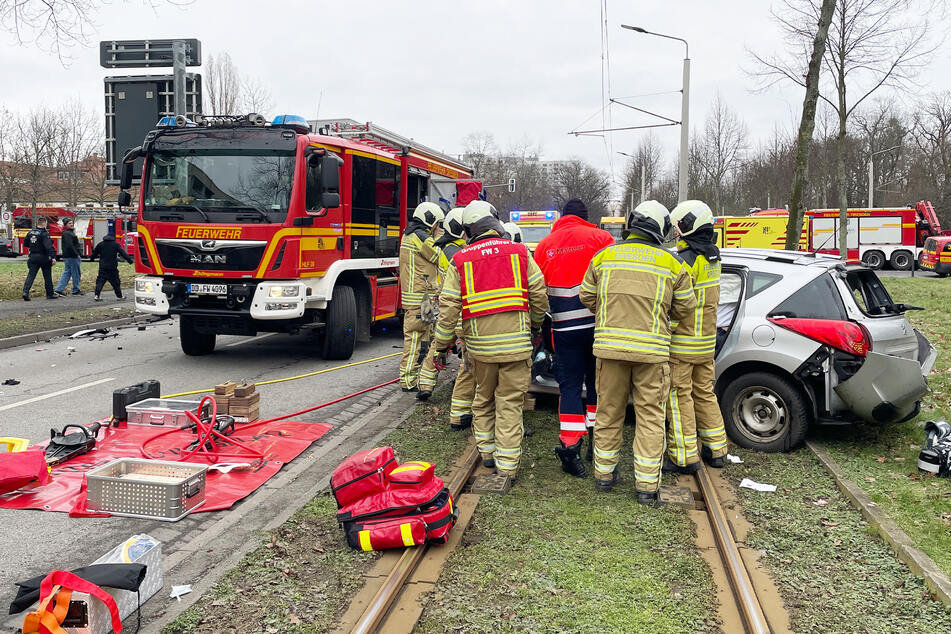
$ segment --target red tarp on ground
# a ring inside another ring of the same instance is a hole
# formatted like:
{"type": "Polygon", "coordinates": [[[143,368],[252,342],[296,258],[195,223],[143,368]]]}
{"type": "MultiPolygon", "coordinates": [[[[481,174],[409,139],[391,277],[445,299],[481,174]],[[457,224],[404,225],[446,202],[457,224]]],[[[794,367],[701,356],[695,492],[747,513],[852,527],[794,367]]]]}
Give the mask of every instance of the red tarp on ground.
{"type": "MultiPolygon", "coordinates": [[[[194,512],[226,509],[255,490],[279,471],[284,465],[298,456],[333,426],[327,424],[286,421],[278,421],[257,427],[242,435],[240,424],[233,438],[262,452],[267,460],[260,466],[251,470],[233,470],[225,474],[215,471],[208,471],[206,482],[206,502],[194,512]]],[[[118,458],[143,458],[140,452],[141,444],[169,427],[129,425],[121,428],[106,428],[100,432],[96,446],[92,451],[53,468],[50,482],[41,486],[29,485],[17,491],[0,495],[0,508],[13,509],[33,509],[62,512],[72,512],[77,503],[86,472],[118,458]]],[[[187,445],[197,437],[189,431],[180,431],[148,444],[148,451],[158,459],[174,460],[181,452],[176,449],[187,445]]],[[[218,462],[246,462],[240,459],[227,458],[218,462]]],[[[208,462],[193,456],[188,462],[208,462]]],[[[241,452],[232,447],[222,450],[237,453],[241,452]]]]}

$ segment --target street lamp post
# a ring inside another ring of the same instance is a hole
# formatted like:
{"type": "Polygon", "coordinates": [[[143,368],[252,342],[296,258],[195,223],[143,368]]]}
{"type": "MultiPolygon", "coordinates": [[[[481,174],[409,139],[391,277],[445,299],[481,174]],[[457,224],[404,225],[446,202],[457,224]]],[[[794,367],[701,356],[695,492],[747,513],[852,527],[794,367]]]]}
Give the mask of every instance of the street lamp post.
{"type": "Polygon", "coordinates": [[[869,155],[868,176],[868,208],[874,208],[874,157],[879,154],[885,153],[901,147],[897,145],[879,151],[873,152],[869,155]]]}
{"type": "Polygon", "coordinates": [[[685,45],[685,55],[683,61],[682,113],[681,120],[681,135],[679,169],[679,185],[678,202],[686,201],[688,194],[688,177],[687,166],[689,146],[689,91],[690,69],[689,46],[685,39],[649,31],[640,27],[621,24],[622,28],[649,35],[680,41],[685,45]]]}

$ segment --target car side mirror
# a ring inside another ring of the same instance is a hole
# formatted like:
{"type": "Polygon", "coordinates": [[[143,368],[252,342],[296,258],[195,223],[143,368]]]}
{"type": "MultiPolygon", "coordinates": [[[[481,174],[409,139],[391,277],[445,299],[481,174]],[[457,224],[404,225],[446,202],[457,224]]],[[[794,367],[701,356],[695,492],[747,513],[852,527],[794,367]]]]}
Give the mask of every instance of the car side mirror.
{"type": "Polygon", "coordinates": [[[121,190],[118,194],[117,198],[117,202],[119,207],[127,207],[131,205],[132,198],[130,192],[125,190],[121,190]]]}

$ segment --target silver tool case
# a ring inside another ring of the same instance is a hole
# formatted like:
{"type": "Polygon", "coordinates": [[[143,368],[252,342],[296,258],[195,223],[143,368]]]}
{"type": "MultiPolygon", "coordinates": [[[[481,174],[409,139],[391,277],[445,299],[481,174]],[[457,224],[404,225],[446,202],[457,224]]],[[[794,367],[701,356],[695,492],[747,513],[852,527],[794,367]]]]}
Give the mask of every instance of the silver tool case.
{"type": "Polygon", "coordinates": [[[114,515],[153,519],[164,521],[177,521],[205,503],[207,465],[203,464],[131,458],[121,458],[87,472],[87,508],[91,511],[107,512],[114,515]]]}
{"type": "Polygon", "coordinates": [[[189,411],[197,415],[200,401],[194,400],[179,400],[173,399],[151,398],[126,406],[128,423],[137,424],[180,426],[192,423],[184,412],[189,411]]]}

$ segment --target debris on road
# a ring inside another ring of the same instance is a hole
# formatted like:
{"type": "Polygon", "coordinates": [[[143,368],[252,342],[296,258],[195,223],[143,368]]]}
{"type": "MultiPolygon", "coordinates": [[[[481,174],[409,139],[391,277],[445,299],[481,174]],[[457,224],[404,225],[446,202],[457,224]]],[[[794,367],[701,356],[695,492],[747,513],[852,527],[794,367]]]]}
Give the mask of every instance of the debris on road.
{"type": "Polygon", "coordinates": [[[16,385],[20,384],[20,381],[16,379],[10,378],[7,379],[2,382],[2,385],[16,385]]]}
{"type": "Polygon", "coordinates": [[[170,598],[175,598],[178,602],[182,601],[180,597],[191,592],[192,588],[190,584],[186,584],[184,585],[172,585],[171,587],[170,598]]]}
{"type": "Polygon", "coordinates": [[[738,456],[733,455],[728,453],[726,457],[731,463],[736,464],[743,464],[744,461],[738,456]]]}
{"type": "Polygon", "coordinates": [[[742,488],[746,488],[762,492],[775,492],[777,488],[776,485],[761,483],[756,482],[747,478],[744,478],[739,485],[742,488]]]}

